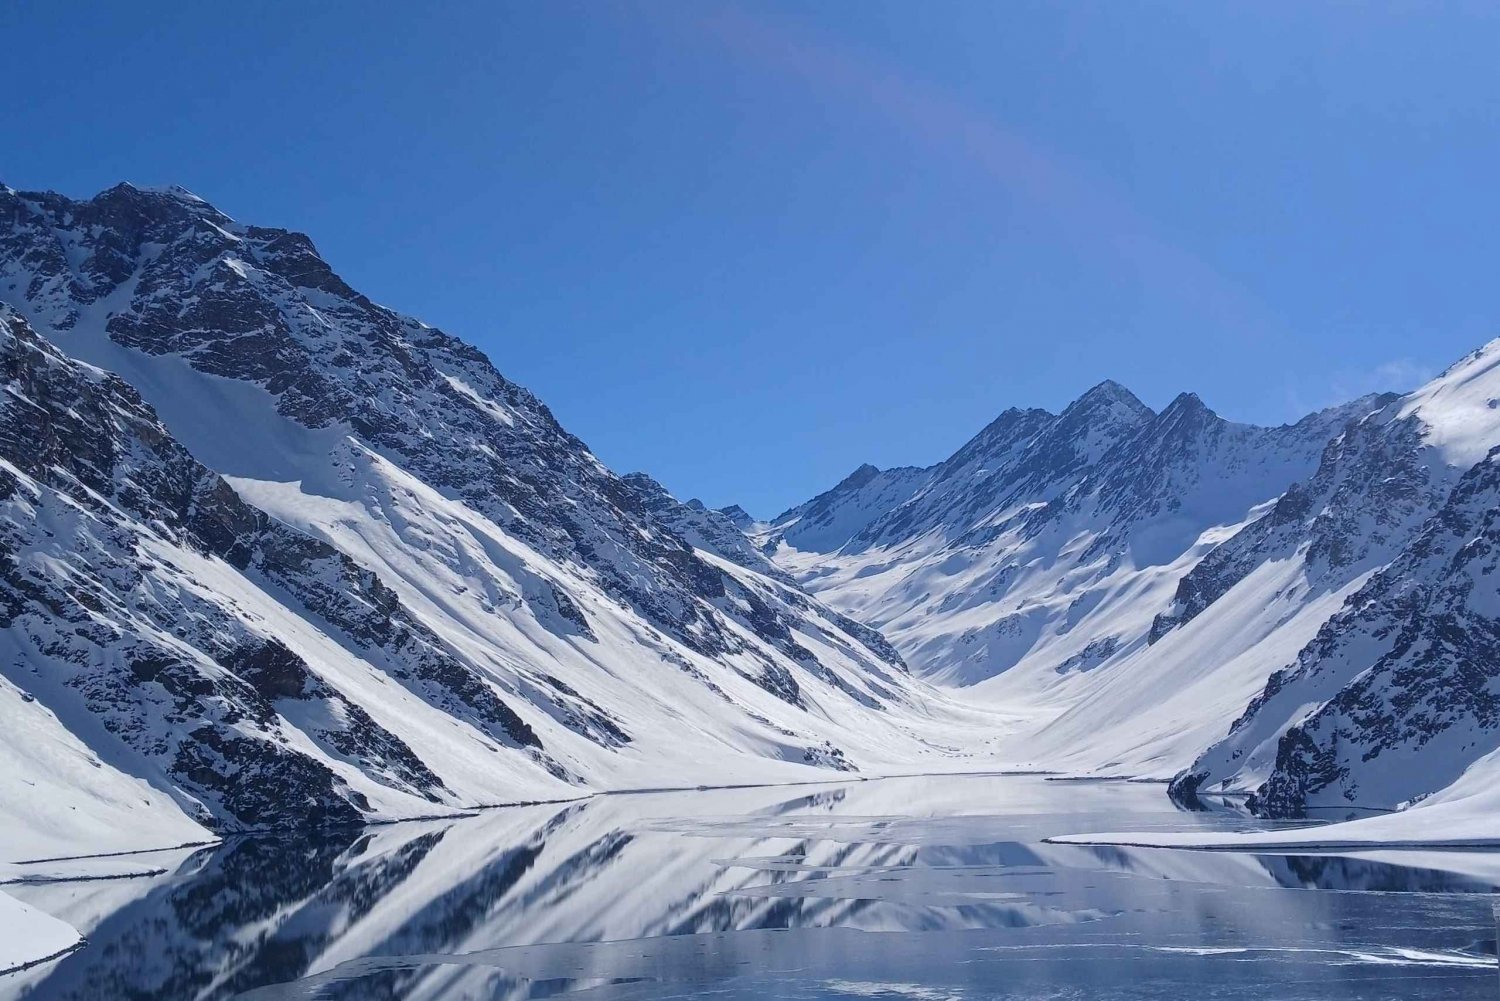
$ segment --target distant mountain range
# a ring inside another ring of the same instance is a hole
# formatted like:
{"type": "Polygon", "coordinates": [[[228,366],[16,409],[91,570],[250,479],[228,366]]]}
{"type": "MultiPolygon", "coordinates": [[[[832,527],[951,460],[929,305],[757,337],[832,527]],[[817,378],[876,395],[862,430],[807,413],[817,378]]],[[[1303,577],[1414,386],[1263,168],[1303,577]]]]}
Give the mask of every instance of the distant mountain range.
{"type": "Polygon", "coordinates": [[[860,468],[829,491],[768,521],[677,499],[646,474],[617,475],[473,347],[350,289],[300,233],[237,223],[188,191],[122,185],[87,200],[0,188],[0,777],[0,851],[34,856],[184,842],[214,831],[416,817],[505,802],[563,799],[605,789],[790,781],[820,774],[1023,767],[1090,775],[1172,779],[1175,795],[1244,794],[1259,812],[1284,817],[1327,808],[1402,806],[1483,768],[1500,743],[1500,576],[1494,574],[1500,428],[1500,341],[1411,394],[1369,396],[1274,429],[1227,422],[1190,393],[1156,413],[1113,381],[1094,387],[1061,412],[1008,409],[950,458],[926,468],[860,468]]]}
{"type": "Polygon", "coordinates": [[[1187,393],[1156,414],[1113,381],[1093,388],[1060,413],[1009,410],[947,460],[927,468],[860,468],[831,490],[748,531],[763,551],[821,599],[885,633],[917,672],[1030,721],[1000,744],[1000,755],[1041,767],[1115,776],[1173,778],[1176,794],[1245,793],[1254,809],[1278,817],[1352,806],[1396,809],[1446,785],[1500,747],[1500,660],[1495,655],[1500,576],[1494,576],[1495,445],[1500,444],[1500,343],[1495,341],[1411,394],[1369,396],[1273,429],[1230,423],[1187,393]]]}

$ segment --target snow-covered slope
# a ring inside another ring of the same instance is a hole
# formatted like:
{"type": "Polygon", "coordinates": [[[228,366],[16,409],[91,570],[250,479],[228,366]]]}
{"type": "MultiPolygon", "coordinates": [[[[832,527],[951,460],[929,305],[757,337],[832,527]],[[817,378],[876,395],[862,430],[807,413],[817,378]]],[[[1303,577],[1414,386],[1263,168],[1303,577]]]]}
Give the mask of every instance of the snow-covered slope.
{"type": "Polygon", "coordinates": [[[954,457],[932,469],[911,496],[823,552],[778,541],[773,557],[833,605],[882,628],[918,672],[967,686],[974,700],[1006,705],[1034,721],[1000,743],[1014,761],[1074,771],[1177,779],[1175,792],[1245,792],[1260,812],[1284,817],[1322,808],[1399,808],[1474,773],[1500,745],[1500,580],[1494,556],[1500,484],[1500,343],[1496,341],[1411,394],[1368,397],[1276,429],[1226,423],[1188,394],[1155,415],[1114,383],[1096,387],[1057,417],[1038,411],[1008,411],[954,457]]]}
{"type": "Polygon", "coordinates": [[[795,549],[823,552],[836,550],[877,518],[902,504],[930,478],[930,470],[907,466],[883,470],[865,463],[835,486],[814,498],[783,513],[766,526],[740,526],[754,534],[762,549],[769,552],[784,544],[795,549]]]}
{"type": "Polygon", "coordinates": [[[1379,403],[1373,399],[1315,414],[1294,425],[1264,429],[1225,421],[1187,393],[1156,415],[1121,386],[1106,381],[1057,415],[1037,410],[1006,412],[952,457],[932,469],[910,498],[876,517],[829,552],[797,548],[787,536],[773,551],[775,558],[833,605],[885,631],[917,671],[954,684],[983,686],[977,697],[1045,704],[1054,710],[1076,703],[1112,668],[1142,654],[1151,638],[1152,620],[1168,603],[1180,577],[1261,505],[1313,471],[1324,445],[1348,421],[1379,403]]]}
{"type": "Polygon", "coordinates": [[[78,932],[64,922],[14,899],[0,892],[0,974],[18,970],[64,953],[83,943],[78,932]]]}
{"type": "MultiPolygon", "coordinates": [[[[1178,791],[1248,791],[1259,809],[1292,816],[1313,808],[1357,805],[1393,808],[1455,782],[1470,764],[1500,747],[1500,562],[1500,460],[1485,445],[1500,442],[1500,341],[1465,360],[1397,405],[1350,430],[1348,439],[1377,442],[1378,465],[1349,480],[1374,486],[1375,499],[1352,491],[1331,496],[1313,481],[1318,513],[1310,529],[1309,579],[1328,574],[1349,560],[1386,560],[1285,668],[1276,672],[1226,737],[1207,751],[1176,781],[1178,791]]],[[[1330,448],[1331,463],[1357,453],[1351,447],[1330,448]]]]}
{"type": "MultiPolygon", "coordinates": [[[[507,790],[511,798],[566,794],[561,766],[547,756],[536,734],[474,667],[459,660],[372,574],[341,554],[250,507],[176,442],[129,386],[110,375],[69,360],[13,315],[0,315],[0,368],[6,390],[0,415],[0,488],[5,559],[0,588],[5,613],[0,648],[7,690],[23,704],[41,740],[11,745],[43,803],[58,782],[45,780],[83,753],[92,764],[144,780],[202,825],[252,828],[275,822],[353,822],[365,813],[413,816],[507,790]],[[481,780],[503,748],[517,751],[502,782],[481,780]],[[443,762],[446,778],[427,764],[443,762]]],[[[119,806],[126,813],[165,814],[150,796],[119,806]]],[[[115,797],[136,784],[111,781],[115,797]]]]}
{"type": "Polygon", "coordinates": [[[374,304],[339,280],[301,234],[239,224],[182,190],[146,191],[122,184],[87,202],[0,187],[0,297],[20,311],[4,320],[4,615],[1,697],[48,740],[23,746],[0,733],[2,752],[39,785],[91,800],[87,819],[52,833],[77,848],[137,847],[89,824],[129,815],[141,840],[183,841],[214,828],[420,815],[485,803],[573,796],[590,789],[798,778],[822,769],[886,768],[948,758],[960,735],[989,725],[916,682],[881,637],[813,601],[735,536],[729,516],[678,503],[653,483],[613,475],[530,394],[506,380],[471,346],[374,304]]]}
{"type": "Polygon", "coordinates": [[[880,771],[1011,765],[1177,779],[1177,790],[1247,792],[1264,813],[1411,802],[1453,781],[1476,783],[1499,745],[1493,512],[1500,504],[1500,345],[1489,345],[1412,395],[1367,397],[1275,429],[1227,422],[1189,393],[1156,414],[1115,382],[1100,383],[1060,413],[1009,409],[950,458],[928,468],[860,469],[831,490],[769,522],[676,499],[646,474],[612,474],[537,401],[462,341],[376,305],[340,280],[301,234],[237,223],[187,192],[118,186],[86,202],[0,187],[0,334],[0,793],[0,860],[181,843],[251,826],[438,815],[485,803],[568,798],[593,790],[802,779],[826,769],[880,771]]]}
{"type": "Polygon", "coordinates": [[[1318,469],[1329,443],[1350,422],[1395,403],[1394,396],[1370,397],[1314,414],[1293,425],[1265,428],[1227,422],[1189,393],[1155,414],[1117,383],[1103,382],[1059,414],[1009,409],[951,458],[937,465],[908,500],[886,511],[828,552],[801,550],[782,539],[772,556],[829,603],[883,630],[917,672],[967,688],[966,698],[1007,708],[1033,721],[1000,745],[1015,763],[1107,774],[1170,777],[1222,734],[1277,668],[1289,661],[1375,566],[1355,561],[1316,588],[1300,582],[1305,570],[1290,554],[1248,565],[1238,594],[1198,620],[1182,613],[1184,580],[1252,527],[1286,514],[1277,498],[1318,469]]]}
{"type": "Polygon", "coordinates": [[[633,492],[636,506],[664,529],[671,532],[698,550],[710,552],[764,575],[790,581],[789,576],[772,562],[747,536],[745,528],[755,528],[755,523],[741,510],[739,520],[727,512],[707,508],[700,500],[678,501],[661,484],[645,473],[638,472],[625,475],[621,480],[633,492]]]}

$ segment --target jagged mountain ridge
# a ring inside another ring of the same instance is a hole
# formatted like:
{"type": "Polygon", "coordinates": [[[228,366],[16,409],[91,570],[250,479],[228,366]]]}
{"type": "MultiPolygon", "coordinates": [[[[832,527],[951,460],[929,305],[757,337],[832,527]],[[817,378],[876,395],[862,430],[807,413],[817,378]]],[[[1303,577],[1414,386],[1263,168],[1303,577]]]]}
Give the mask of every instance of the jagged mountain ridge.
{"type": "Polygon", "coordinates": [[[856,549],[894,546],[930,533],[940,533],[959,544],[971,544],[976,534],[994,530],[999,520],[1020,503],[1034,507],[1057,502],[1065,489],[1136,428],[1156,416],[1119,384],[1107,380],[1087,392],[1057,416],[1040,409],[1008,410],[934,470],[931,483],[912,500],[881,516],[855,535],[849,544],[856,549]]]}
{"type": "Polygon", "coordinates": [[[883,471],[870,464],[863,464],[832,488],[809,501],[785,511],[763,527],[753,524],[741,528],[751,533],[763,551],[771,552],[783,542],[801,550],[828,551],[836,549],[877,517],[903,503],[928,480],[931,470],[904,466],[883,471]]]}
{"type": "Polygon", "coordinates": [[[1280,655],[1293,656],[1346,594],[1326,595],[1302,620],[1284,621],[1237,606],[1241,618],[1220,614],[1164,640],[1165,625],[1183,577],[1294,484],[1313,474],[1326,447],[1349,422],[1389,404],[1390,397],[1370,396],[1275,429],[1239,424],[1220,418],[1193,394],[1183,393],[1157,414],[1116,383],[1105,381],[1060,412],[1009,409],[948,459],[928,469],[908,499],[876,514],[824,552],[799,550],[784,537],[756,536],[804,585],[853,617],[882,629],[914,668],[946,683],[968,686],[964,696],[1032,720],[1001,740],[1000,752],[1025,765],[1167,778],[1220,736],[1263,685],[1280,655]],[[1266,644],[1275,631],[1282,646],[1266,644]]]}
{"type": "MultiPolygon", "coordinates": [[[[0,192],[0,229],[9,223],[7,278],[18,306],[46,330],[69,331],[79,322],[82,308],[110,297],[121,301],[104,320],[110,342],[153,356],[180,355],[195,371],[257,385],[273,396],[276,413],[312,431],[343,423],[377,451],[394,456],[431,484],[455,494],[552,558],[584,562],[608,589],[672,622],[683,640],[710,652],[726,641],[716,624],[685,596],[700,568],[681,545],[629,530],[619,482],[530,394],[501,377],[477,351],[454,338],[374,305],[333,274],[304,235],[235,223],[205,203],[181,192],[149,192],[123,184],[81,204],[47,193],[0,192]],[[641,590],[635,582],[656,574],[675,594],[641,590]],[[545,494],[561,486],[574,504],[550,504],[545,494]]],[[[257,478],[267,460],[237,441],[228,446],[182,427],[188,445],[225,473],[257,478]]]]}
{"type": "MultiPolygon", "coordinates": [[[[752,543],[733,516],[723,511],[707,508],[700,500],[678,501],[659,482],[645,473],[637,472],[623,476],[623,481],[634,494],[639,507],[677,536],[697,549],[714,553],[750,570],[774,578],[789,581],[789,576],[752,543]]],[[[754,521],[743,521],[748,527],[754,521]]]]}
{"type": "Polygon", "coordinates": [[[1008,763],[1165,778],[1192,762],[1177,788],[1247,792],[1265,813],[1416,800],[1495,748],[1488,635],[1489,448],[1500,440],[1493,345],[1408,397],[1368,397],[1277,429],[1231,423],[1185,393],[1158,414],[1109,381],[1060,412],[1009,410],[944,463],[884,471],[864,466],[831,491],[763,526],[741,511],[679,502],[646,475],[614,476],[531,395],[460,341],[375,305],[342,283],[302,235],[238,224],[188,193],[119,187],[86,202],[0,188],[0,294],[25,316],[7,317],[6,557],[6,716],[68,747],[70,758],[40,761],[14,746],[0,750],[8,771],[95,789],[90,822],[132,827],[145,806],[144,831],[227,829],[286,819],[343,822],[647,781],[695,781],[705,767],[736,779],[944,758],[933,746],[980,720],[1030,719],[993,752],[1008,763]],[[906,675],[904,667],[971,687],[966,696],[1001,713],[967,714],[906,675]],[[238,781],[263,771],[268,796],[243,798],[238,781]],[[87,421],[70,429],[70,397],[90,398],[87,421]],[[115,427],[115,437],[90,442],[84,428],[115,427]]]}
{"type": "Polygon", "coordinates": [[[1300,561],[1307,579],[1326,588],[1328,580],[1360,584],[1292,660],[1276,670],[1225,737],[1206,750],[1175,780],[1174,791],[1185,796],[1209,791],[1247,793],[1258,809],[1274,815],[1303,815],[1307,810],[1349,807],[1399,808],[1451,784],[1500,746],[1500,669],[1494,651],[1500,623],[1494,551],[1500,536],[1500,478],[1492,443],[1500,444],[1500,342],[1492,342],[1418,390],[1358,423],[1330,446],[1316,475],[1282,499],[1263,525],[1252,525],[1224,547],[1231,555],[1212,567],[1212,587],[1186,579],[1188,601],[1179,595],[1179,615],[1233,600],[1239,580],[1263,563],[1300,561]]]}
{"type": "MultiPolygon", "coordinates": [[[[1267,816],[1297,816],[1314,809],[1400,808],[1463,779],[1471,789],[1500,746],[1494,578],[1496,447],[1500,442],[1500,350],[1497,341],[1412,393],[1372,395],[1276,429],[1225,422],[1189,393],[1155,415],[1111,382],[1095,388],[1057,417],[1042,411],[1008,410],[953,457],[926,470],[908,499],[879,511],[823,551],[801,551],[784,536],[757,534],[777,560],[830,603],[882,627],[910,662],[1034,720],[1001,743],[1001,753],[1041,767],[1174,779],[1174,793],[1239,792],[1267,816]]],[[[851,509],[878,506],[850,500],[877,472],[829,492],[851,509]]]]}
{"type": "MultiPolygon", "coordinates": [[[[389,792],[441,803],[451,791],[402,740],[310,669],[307,661],[247,610],[214,599],[195,563],[206,557],[278,591],[324,624],[351,652],[387,658],[387,673],[419,699],[471,724],[488,742],[530,750],[546,764],[536,735],[476,672],[449,654],[437,637],[414,620],[393,593],[346,557],[253,509],[171,438],[137,394],[119,379],[69,360],[14,315],[0,314],[0,367],[8,398],[0,414],[0,492],[4,505],[3,645],[10,677],[121,770],[159,780],[206,825],[264,826],[292,805],[310,823],[354,823],[380,793],[361,779],[372,773],[389,792]],[[337,767],[353,758],[361,764],[357,772],[337,767]],[[298,740],[310,741],[318,751],[293,749],[298,740]]],[[[407,709],[394,695],[377,710],[407,709]]]]}
{"type": "MultiPolygon", "coordinates": [[[[11,302],[7,362],[19,385],[38,386],[43,369],[95,394],[113,432],[110,464],[94,464],[81,428],[57,440],[58,461],[98,466],[103,482],[83,488],[35,468],[16,496],[62,509],[141,478],[174,486],[155,509],[108,503],[78,533],[77,546],[97,549],[92,606],[31,600],[5,633],[19,654],[0,670],[78,756],[94,752],[211,827],[394,815],[487,802],[567,796],[588,789],[779,777],[810,767],[842,769],[946,756],[921,734],[954,707],[912,678],[884,639],[809,598],[747,545],[734,561],[684,540],[681,531],[735,534],[728,516],[678,502],[655,485],[611,473],[529,393],[504,379],[479,352],[446,334],[376,305],[341,282],[302,234],[239,224],[190,193],[120,185],[87,202],[0,187],[0,300],[11,302]],[[184,662],[174,709],[148,678],[95,643],[73,661],[93,682],[47,681],[43,619],[71,616],[123,644],[169,644],[184,662]],[[231,802],[239,753],[230,736],[320,776],[308,792],[245,810],[231,802]],[[202,512],[180,500],[189,479],[214,498],[220,522],[261,526],[260,563],[194,527],[202,512]],[[76,693],[98,681],[126,704],[157,704],[136,746],[76,693]],[[218,781],[194,785],[195,760],[216,742],[218,781]],[[173,593],[147,622],[130,611],[144,591],[173,593]],[[196,736],[188,721],[217,715],[220,727],[196,736]]],[[[41,428],[17,423],[3,459],[22,471],[36,435],[55,432],[68,390],[8,398],[15,416],[43,413],[41,428]]],[[[67,591],[71,570],[53,559],[21,559],[17,573],[34,589],[67,591]]],[[[17,512],[8,557],[44,549],[17,512]]]]}
{"type": "MultiPolygon", "coordinates": [[[[1035,654],[1057,600],[1073,601],[1122,573],[1172,566],[1199,547],[1202,533],[1244,519],[1254,505],[1271,499],[1314,468],[1320,451],[1346,420],[1378,404],[1373,398],[1323,412],[1282,428],[1258,428],[1224,421],[1191,394],[1182,394],[1158,415],[1117,384],[1108,381],[1086,393],[1057,416],[1041,410],[1008,410],[946,461],[921,471],[921,482],[906,500],[884,508],[821,551],[799,551],[788,533],[756,536],[777,560],[842,609],[886,631],[914,664],[940,678],[972,685],[1003,674],[1035,654]]],[[[866,512],[882,507],[863,487],[877,478],[869,472],[824,495],[823,508],[836,503],[866,512]]],[[[1064,642],[1060,663],[1081,651],[1064,642]]]]}

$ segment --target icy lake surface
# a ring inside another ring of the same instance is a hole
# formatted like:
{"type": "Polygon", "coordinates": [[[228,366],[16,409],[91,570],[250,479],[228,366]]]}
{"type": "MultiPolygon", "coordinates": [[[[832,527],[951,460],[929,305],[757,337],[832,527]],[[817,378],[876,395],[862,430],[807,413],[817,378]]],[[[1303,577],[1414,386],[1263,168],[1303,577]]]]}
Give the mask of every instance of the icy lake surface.
{"type": "Polygon", "coordinates": [[[0,999],[474,999],[573,996],[591,999],[1173,999],[1498,998],[1493,895],[1500,882],[1500,855],[1478,852],[1394,852],[1288,856],[1049,845],[1048,835],[1118,829],[1252,829],[1262,825],[1236,811],[1177,812],[1159,786],[1049,781],[1039,776],[911,777],[813,786],[612,795],[575,803],[492,810],[464,819],[385,826],[332,838],[241,838],[214,848],[157,855],[160,872],[128,879],[12,884],[5,892],[82,930],[89,943],[76,953],[0,980],[0,999]]]}

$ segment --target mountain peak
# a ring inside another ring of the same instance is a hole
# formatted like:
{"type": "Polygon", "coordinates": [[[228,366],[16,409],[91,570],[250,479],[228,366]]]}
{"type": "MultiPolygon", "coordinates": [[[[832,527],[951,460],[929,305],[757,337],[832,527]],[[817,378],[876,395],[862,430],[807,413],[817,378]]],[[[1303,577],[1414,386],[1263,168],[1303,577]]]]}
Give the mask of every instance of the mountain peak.
{"type": "Polygon", "coordinates": [[[1081,412],[1096,413],[1103,411],[1112,412],[1130,421],[1141,421],[1154,416],[1154,412],[1142,402],[1128,389],[1114,380],[1106,379],[1087,391],[1065,409],[1064,414],[1071,412],[1076,415],[1081,412]]]}
{"type": "MultiPolygon", "coordinates": [[[[122,218],[135,217],[146,220],[170,222],[179,219],[205,219],[217,226],[227,226],[233,221],[203,198],[179,185],[155,186],[138,185],[128,181],[123,181],[82,202],[68,202],[104,215],[100,222],[105,225],[120,225],[119,213],[126,213],[122,218]]],[[[28,196],[38,195],[44,199],[59,197],[50,193],[23,193],[28,196]]]]}
{"type": "Polygon", "coordinates": [[[637,489],[645,490],[653,494],[665,494],[669,493],[663,485],[649,474],[643,471],[635,471],[619,475],[619,479],[637,489]]]}
{"type": "Polygon", "coordinates": [[[110,190],[127,189],[150,195],[156,195],[169,197],[182,201],[207,204],[205,199],[181,185],[171,184],[161,186],[151,185],[138,185],[128,181],[123,181],[110,190]]]}
{"type": "Polygon", "coordinates": [[[1118,399],[1140,403],[1129,389],[1113,379],[1105,379],[1084,393],[1081,399],[1097,398],[1106,399],[1118,399]]]}
{"type": "Polygon", "coordinates": [[[128,181],[121,182],[99,193],[93,200],[97,202],[123,198],[144,198],[170,200],[193,208],[204,209],[217,213],[213,206],[202,197],[182,186],[174,184],[161,186],[147,185],[138,185],[128,181]]]}
{"type": "Polygon", "coordinates": [[[1204,416],[1217,417],[1216,413],[1208,407],[1195,392],[1183,392],[1178,394],[1160,414],[1163,419],[1179,418],[1187,416],[1200,417],[1204,416]]]}
{"type": "Polygon", "coordinates": [[[856,489],[863,486],[880,474],[881,470],[872,464],[864,463],[846,477],[834,488],[835,490],[856,489]]]}
{"type": "Polygon", "coordinates": [[[717,509],[723,514],[729,518],[737,527],[742,529],[755,523],[756,519],[739,504],[733,504],[717,509]]]}
{"type": "Polygon", "coordinates": [[[1029,437],[1039,427],[1056,419],[1057,415],[1040,408],[1030,408],[1024,409],[1012,406],[1003,411],[952,457],[947,462],[951,462],[973,449],[989,443],[1010,441],[1018,436],[1029,437]]]}
{"type": "MultiPolygon", "coordinates": [[[[798,767],[853,768],[856,755],[883,762],[894,740],[925,756],[923,739],[870,723],[873,713],[927,712],[924,691],[895,676],[903,662],[878,634],[813,601],[723,515],[677,501],[649,475],[616,476],[534,398],[505,379],[476,348],[379,305],[343,284],[299,233],[226,221],[185,188],[145,189],[125,182],[84,201],[45,191],[1,195],[0,287],[56,350],[46,355],[0,321],[0,366],[11,401],[0,408],[0,563],[7,650],[0,677],[40,664],[30,719],[99,718],[87,731],[113,743],[88,748],[121,803],[149,785],[163,791],[170,815],[232,829],[448,813],[474,803],[553,799],[615,780],[620,747],[662,775],[711,778],[725,754],[759,765],[771,781],[798,767]],[[311,498],[333,489],[352,533],[341,537],[311,498]],[[231,585],[221,597],[194,572],[206,558],[231,585]],[[90,555],[79,573],[45,555],[59,546],[90,555]],[[367,529],[392,543],[377,553],[356,542],[367,529]],[[252,484],[293,483],[287,491],[233,486],[220,473],[252,484]],[[100,624],[86,636],[69,628],[84,620],[100,624]],[[172,555],[144,554],[148,538],[172,555]]],[[[0,757],[52,778],[51,757],[28,757],[0,726],[0,757]]],[[[83,747],[72,730],[44,721],[45,738],[83,747]]],[[[110,826],[96,810],[69,830],[110,826]]],[[[0,719],[13,724],[15,699],[0,698],[0,719]]],[[[68,802],[104,803],[91,792],[68,802]]]]}

